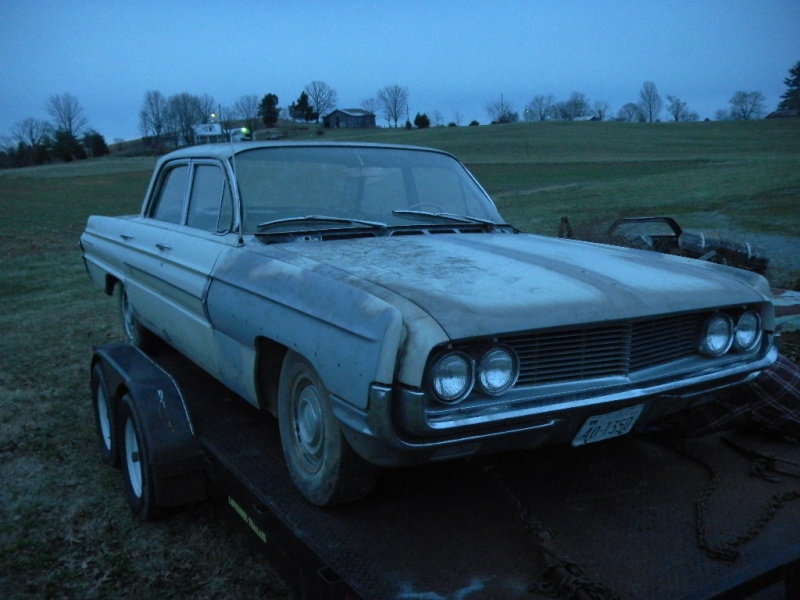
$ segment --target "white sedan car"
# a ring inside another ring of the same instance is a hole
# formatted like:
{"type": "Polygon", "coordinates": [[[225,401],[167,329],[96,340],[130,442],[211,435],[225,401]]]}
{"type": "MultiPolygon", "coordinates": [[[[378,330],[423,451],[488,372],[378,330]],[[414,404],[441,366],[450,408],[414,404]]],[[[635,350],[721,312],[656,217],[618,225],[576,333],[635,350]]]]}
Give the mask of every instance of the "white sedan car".
{"type": "Polygon", "coordinates": [[[124,330],[130,342],[152,353],[165,341],[249,402],[277,416],[287,465],[298,488],[312,502],[325,505],[352,500],[370,491],[378,466],[404,465],[548,443],[580,445],[613,437],[710,398],[707,392],[746,381],[777,360],[773,342],[774,318],[767,282],[757,274],[700,261],[623,248],[523,234],[504,222],[491,199],[457,159],[438,150],[386,145],[317,143],[240,143],[189,147],[166,155],[158,162],[139,215],[90,217],[80,243],[90,277],[108,294],[118,294],[124,330]]]}

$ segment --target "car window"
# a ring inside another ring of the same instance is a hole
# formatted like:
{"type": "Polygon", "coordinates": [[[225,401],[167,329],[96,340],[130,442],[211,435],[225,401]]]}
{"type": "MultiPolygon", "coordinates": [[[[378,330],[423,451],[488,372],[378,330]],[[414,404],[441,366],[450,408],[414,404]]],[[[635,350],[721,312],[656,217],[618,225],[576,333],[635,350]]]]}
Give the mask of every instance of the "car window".
{"type": "MultiPolygon", "coordinates": [[[[345,147],[310,146],[259,148],[239,153],[236,158],[237,181],[244,208],[244,232],[258,231],[258,224],[311,215],[371,220],[389,225],[408,225],[410,221],[407,211],[447,213],[497,222],[503,222],[491,201],[458,161],[447,155],[431,151],[354,146],[345,147]]],[[[443,222],[434,215],[416,217],[418,221],[443,222]]]]}
{"type": "Polygon", "coordinates": [[[432,206],[446,207],[449,211],[459,214],[469,214],[469,209],[465,204],[464,194],[460,183],[460,179],[455,172],[434,168],[418,167],[413,170],[417,198],[421,207],[432,206]]]}
{"type": "Polygon", "coordinates": [[[186,190],[188,174],[188,165],[180,165],[169,170],[166,175],[162,183],[155,206],[152,211],[151,216],[156,219],[171,223],[180,223],[182,220],[182,214],[183,202],[186,190]]]}
{"type": "Polygon", "coordinates": [[[187,220],[187,225],[198,229],[215,232],[226,232],[230,230],[233,215],[231,194],[225,174],[222,169],[215,165],[201,164],[195,167],[192,183],[187,220]]]}

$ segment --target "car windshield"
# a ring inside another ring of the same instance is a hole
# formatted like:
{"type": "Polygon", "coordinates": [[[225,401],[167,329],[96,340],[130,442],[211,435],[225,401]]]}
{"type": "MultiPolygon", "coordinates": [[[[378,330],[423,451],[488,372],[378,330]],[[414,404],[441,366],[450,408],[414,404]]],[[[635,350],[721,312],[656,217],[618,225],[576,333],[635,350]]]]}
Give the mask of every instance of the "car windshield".
{"type": "Polygon", "coordinates": [[[503,223],[494,205],[459,162],[449,155],[430,150],[360,146],[322,146],[261,147],[236,154],[235,168],[244,211],[244,233],[280,231],[325,227],[389,227],[469,223],[503,223]]]}

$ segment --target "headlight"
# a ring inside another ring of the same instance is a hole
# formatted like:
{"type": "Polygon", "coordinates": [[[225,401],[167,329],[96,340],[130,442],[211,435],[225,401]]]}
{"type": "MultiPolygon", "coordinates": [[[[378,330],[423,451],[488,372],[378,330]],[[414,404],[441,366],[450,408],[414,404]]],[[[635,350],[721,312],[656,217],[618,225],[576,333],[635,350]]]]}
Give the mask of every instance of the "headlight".
{"type": "Polygon", "coordinates": [[[733,322],[727,315],[721,314],[715,314],[706,321],[703,328],[698,349],[702,353],[714,357],[720,356],[729,350],[733,342],[733,322]]]}
{"type": "Polygon", "coordinates": [[[754,311],[750,310],[742,314],[736,323],[734,339],[734,346],[737,350],[744,351],[749,351],[756,347],[760,342],[762,333],[760,319],[759,315],[754,311]]]}
{"type": "Polygon", "coordinates": [[[451,352],[440,357],[434,364],[431,370],[431,384],[434,392],[441,402],[451,404],[463,400],[470,392],[474,384],[474,377],[472,361],[467,355],[461,352],[451,352]]]}
{"type": "Polygon", "coordinates": [[[500,346],[491,349],[482,358],[477,368],[477,379],[479,387],[487,394],[496,395],[505,391],[515,383],[519,374],[519,362],[515,353],[509,348],[500,346]]]}

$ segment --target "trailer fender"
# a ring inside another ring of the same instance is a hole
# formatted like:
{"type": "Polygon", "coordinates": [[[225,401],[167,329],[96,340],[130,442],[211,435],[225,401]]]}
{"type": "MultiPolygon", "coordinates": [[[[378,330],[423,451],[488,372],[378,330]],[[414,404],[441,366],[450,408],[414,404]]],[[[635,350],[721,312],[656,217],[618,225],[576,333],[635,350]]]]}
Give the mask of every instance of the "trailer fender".
{"type": "MultiPolygon", "coordinates": [[[[160,507],[173,507],[205,499],[207,495],[203,456],[194,429],[190,413],[177,383],[167,372],[137,348],[122,342],[95,347],[92,365],[101,364],[110,395],[115,427],[119,427],[118,411],[120,399],[127,393],[130,399],[131,408],[140,424],[149,452],[149,464],[153,477],[156,504],[160,507]]],[[[123,439],[120,433],[116,439],[123,439]]]]}

